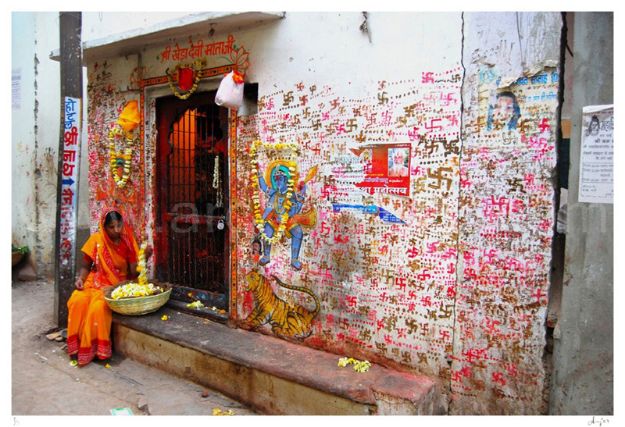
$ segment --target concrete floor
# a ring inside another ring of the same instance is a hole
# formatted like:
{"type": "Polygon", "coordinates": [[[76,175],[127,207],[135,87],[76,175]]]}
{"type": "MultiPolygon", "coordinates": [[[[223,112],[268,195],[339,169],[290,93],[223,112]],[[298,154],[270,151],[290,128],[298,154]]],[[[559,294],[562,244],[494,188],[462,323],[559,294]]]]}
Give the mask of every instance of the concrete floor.
{"type": "Polygon", "coordinates": [[[15,416],[26,415],[109,415],[112,408],[130,408],[135,415],[212,415],[215,408],[225,411],[232,410],[235,415],[255,415],[252,411],[241,404],[213,390],[207,390],[202,386],[114,354],[108,369],[102,362],[93,362],[82,368],[70,366],[63,342],[49,341],[45,336],[46,332],[55,326],[53,314],[53,296],[54,286],[51,281],[34,281],[30,282],[13,282],[12,287],[12,346],[11,369],[12,375],[11,414],[15,416]]]}

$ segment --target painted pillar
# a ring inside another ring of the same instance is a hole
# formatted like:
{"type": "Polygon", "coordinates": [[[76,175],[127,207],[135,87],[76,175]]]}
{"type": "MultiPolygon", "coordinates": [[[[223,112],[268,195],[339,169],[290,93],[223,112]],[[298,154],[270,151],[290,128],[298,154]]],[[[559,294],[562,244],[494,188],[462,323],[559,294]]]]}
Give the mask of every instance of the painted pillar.
{"type": "Polygon", "coordinates": [[[67,301],[74,287],[76,256],[76,228],[78,185],[77,179],[80,160],[81,108],[82,85],[81,12],[60,12],[61,88],[61,121],[58,164],[57,215],[55,238],[55,313],[57,325],[67,326],[67,301]]]}

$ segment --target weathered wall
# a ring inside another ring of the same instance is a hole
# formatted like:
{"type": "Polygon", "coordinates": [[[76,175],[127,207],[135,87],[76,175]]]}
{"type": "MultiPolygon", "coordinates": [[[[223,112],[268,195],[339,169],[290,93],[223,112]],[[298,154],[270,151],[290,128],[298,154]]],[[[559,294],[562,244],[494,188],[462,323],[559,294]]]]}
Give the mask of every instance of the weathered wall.
{"type": "Polygon", "coordinates": [[[572,121],[569,184],[565,271],[561,311],[554,335],[554,371],[550,412],[554,414],[601,414],[610,415],[614,413],[613,402],[613,296],[614,246],[613,204],[578,203],[580,169],[579,165],[582,129],[582,107],[589,105],[613,104],[613,13],[575,13],[573,53],[573,71],[575,76],[570,117],[572,121]]]}
{"type": "Polygon", "coordinates": [[[12,31],[12,70],[20,76],[20,102],[12,108],[12,145],[13,149],[12,176],[12,223],[13,239],[20,244],[27,244],[32,250],[39,275],[50,276],[54,271],[53,257],[56,199],[58,137],[60,105],[59,64],[49,59],[49,52],[58,46],[58,13],[14,13],[12,31]]]}
{"type": "MultiPolygon", "coordinates": [[[[58,61],[50,59],[50,53],[59,47],[58,12],[14,12],[12,16],[12,72],[14,87],[19,86],[18,97],[12,104],[12,240],[19,245],[28,245],[31,249],[39,275],[50,276],[54,274],[54,235],[55,221],[60,102],[60,69],[58,61]]],[[[188,13],[165,13],[143,14],[113,13],[95,13],[85,12],[83,16],[83,40],[104,37],[116,32],[153,25],[188,13]]],[[[77,225],[78,244],[85,240],[89,230],[89,204],[80,202],[78,206],[77,225]]],[[[83,143],[81,150],[82,160],[79,200],[85,202],[89,199],[87,149],[87,144],[83,143]]],[[[87,142],[87,126],[83,126],[82,141],[87,142]]],[[[87,109],[83,107],[83,122],[87,122],[87,109]]],[[[82,104],[87,105],[86,86],[82,104]]],[[[82,80],[87,81],[86,69],[82,80]]]]}
{"type": "Polygon", "coordinates": [[[556,164],[555,143],[556,137],[559,75],[556,67],[560,54],[560,34],[562,23],[560,14],[507,13],[503,14],[465,14],[464,58],[465,71],[462,157],[460,167],[461,184],[458,281],[455,309],[456,317],[452,377],[452,413],[533,414],[546,412],[547,396],[543,395],[545,374],[542,363],[545,341],[545,321],[550,280],[551,249],[555,215],[552,175],[556,164]],[[498,95],[505,100],[503,105],[516,109],[506,113],[496,108],[498,95]],[[497,121],[506,114],[514,118],[506,125],[497,121]]]}
{"type": "MultiPolygon", "coordinates": [[[[236,317],[241,325],[334,352],[403,367],[439,377],[449,387],[453,413],[501,413],[532,414],[544,412],[542,359],[554,213],[551,174],[554,164],[560,25],[560,14],[412,14],[371,13],[367,24],[372,40],[358,28],[364,23],[361,13],[288,14],[285,20],[234,33],[235,45],[249,51],[250,66],[245,81],[259,83],[258,114],[238,118],[237,143],[230,148],[236,156],[235,207],[236,230],[236,317]],[[284,202],[259,190],[254,177],[267,175],[282,161],[291,193],[298,193],[305,218],[290,215],[289,233],[266,249],[261,267],[252,253],[252,243],[260,230],[271,233],[257,216],[257,206],[285,209],[284,202]],[[514,94],[518,104],[514,126],[499,130],[496,95],[505,88],[514,94]],[[401,166],[407,166],[407,176],[388,177],[389,157],[401,150],[410,154],[401,166]],[[292,254],[298,225],[305,231],[298,257],[292,254]],[[270,275],[300,289],[284,289],[270,275]],[[258,285],[266,286],[264,297],[252,290],[258,285]]],[[[171,94],[165,82],[145,88],[145,146],[133,153],[133,186],[116,189],[109,172],[106,135],[127,100],[140,98],[139,81],[164,76],[166,68],[174,68],[173,48],[191,46],[187,39],[172,39],[123,58],[103,58],[89,65],[89,147],[92,226],[102,205],[117,199],[127,204],[131,221],[150,236],[159,225],[154,223],[155,98],[171,94]]],[[[230,55],[206,55],[205,69],[233,63],[230,55]]],[[[223,41],[229,35],[216,33],[211,40],[193,34],[192,43],[223,41]]],[[[220,79],[205,79],[199,90],[215,89],[220,79]]]]}
{"type": "Polygon", "coordinates": [[[34,179],[35,159],[35,128],[31,125],[23,127],[22,123],[33,123],[35,112],[34,96],[35,62],[34,52],[35,46],[35,33],[29,30],[34,27],[35,18],[32,14],[20,13],[14,13],[12,17],[12,69],[13,89],[12,112],[12,240],[16,243],[34,248],[36,243],[36,228],[34,179]]]}

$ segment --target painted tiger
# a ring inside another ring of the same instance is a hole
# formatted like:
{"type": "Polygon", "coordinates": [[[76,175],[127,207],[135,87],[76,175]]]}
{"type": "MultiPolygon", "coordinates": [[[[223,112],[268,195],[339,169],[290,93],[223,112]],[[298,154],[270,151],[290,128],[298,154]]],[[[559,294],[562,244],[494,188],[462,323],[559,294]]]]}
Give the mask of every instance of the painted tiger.
{"type": "Polygon", "coordinates": [[[246,322],[253,330],[264,324],[269,323],[275,335],[288,338],[303,339],[311,335],[311,322],[319,312],[320,304],[318,297],[308,288],[289,285],[283,282],[274,275],[270,276],[281,286],[291,290],[303,292],[311,296],[315,302],[315,309],[311,311],[302,306],[292,304],[276,296],[267,278],[256,271],[252,271],[245,276],[248,285],[248,289],[253,293],[256,304],[253,310],[246,318],[246,322]]]}

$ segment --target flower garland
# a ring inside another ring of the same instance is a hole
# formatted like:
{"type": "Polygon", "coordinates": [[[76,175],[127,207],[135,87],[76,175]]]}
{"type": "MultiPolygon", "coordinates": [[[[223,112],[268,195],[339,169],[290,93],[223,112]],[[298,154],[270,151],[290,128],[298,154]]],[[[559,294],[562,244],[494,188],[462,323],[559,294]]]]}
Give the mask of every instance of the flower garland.
{"type": "MultiPolygon", "coordinates": [[[[173,78],[170,74],[167,68],[166,73],[168,80],[169,86],[173,93],[176,97],[182,100],[187,100],[197,89],[201,78],[201,74],[202,60],[196,60],[193,64],[193,68],[195,73],[194,77],[194,81],[191,89],[185,93],[181,94],[176,87],[173,82],[173,78]]],[[[178,73],[180,68],[187,68],[189,64],[178,64],[175,68],[176,73],[178,73]]]]}
{"type": "Polygon", "coordinates": [[[214,172],[212,185],[213,189],[217,190],[216,193],[216,207],[223,207],[223,200],[221,188],[221,181],[219,171],[219,155],[217,154],[215,158],[214,172]]]}
{"type": "Polygon", "coordinates": [[[122,286],[117,287],[110,296],[114,299],[148,296],[163,292],[163,289],[157,286],[152,283],[148,283],[147,274],[147,268],[145,256],[145,251],[147,247],[147,242],[143,242],[138,252],[138,258],[136,270],[137,270],[139,274],[136,282],[130,282],[122,286]]]}
{"type": "Polygon", "coordinates": [[[295,184],[293,177],[296,171],[296,162],[289,160],[284,161],[290,173],[283,207],[284,211],[279,214],[276,209],[279,220],[279,224],[272,237],[267,236],[264,230],[267,220],[263,219],[260,210],[260,199],[259,192],[260,188],[259,181],[258,172],[259,163],[256,154],[257,148],[262,145],[265,148],[272,148],[276,150],[290,149],[295,153],[298,147],[296,144],[273,144],[275,145],[263,144],[257,139],[252,145],[250,151],[251,162],[255,172],[251,176],[254,192],[252,197],[253,203],[253,211],[256,227],[260,233],[260,237],[268,243],[273,244],[279,241],[284,233],[289,216],[288,213],[292,205],[291,198],[292,198],[295,184]]]}
{"type": "Polygon", "coordinates": [[[115,139],[118,136],[124,136],[123,130],[117,127],[115,127],[110,130],[108,135],[109,147],[110,166],[111,174],[116,185],[120,188],[124,187],[130,176],[130,170],[132,158],[132,147],[134,142],[130,133],[126,133],[125,136],[127,147],[121,152],[116,150],[115,139]],[[119,176],[117,170],[121,165],[123,168],[123,173],[121,179],[119,176]]]}
{"type": "Polygon", "coordinates": [[[147,284],[147,267],[144,253],[147,246],[147,242],[143,242],[140,247],[138,254],[138,259],[136,268],[139,273],[137,280],[138,284],[143,286],[147,284]]]}

